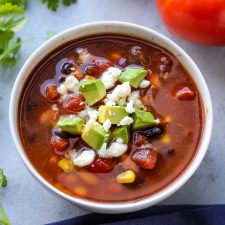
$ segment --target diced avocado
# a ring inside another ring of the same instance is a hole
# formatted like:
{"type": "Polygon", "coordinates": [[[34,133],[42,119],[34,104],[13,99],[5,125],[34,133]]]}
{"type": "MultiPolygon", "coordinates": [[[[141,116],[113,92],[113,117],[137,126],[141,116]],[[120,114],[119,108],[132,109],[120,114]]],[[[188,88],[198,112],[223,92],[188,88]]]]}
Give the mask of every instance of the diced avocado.
{"type": "Polygon", "coordinates": [[[140,68],[127,68],[126,70],[122,72],[119,78],[120,81],[123,82],[129,82],[132,87],[137,88],[140,84],[143,79],[144,79],[147,74],[147,70],[140,68]]]}
{"type": "Polygon", "coordinates": [[[60,118],[58,122],[57,121],[57,126],[64,132],[66,132],[72,134],[77,135],[81,134],[84,124],[85,121],[82,119],[78,117],[74,116],[70,117],[64,117],[60,118]]]}
{"type": "Polygon", "coordinates": [[[125,109],[125,107],[119,106],[107,106],[103,105],[99,107],[98,121],[103,124],[108,118],[112,124],[119,124],[124,117],[127,116],[128,116],[128,114],[125,109]]]}
{"type": "Polygon", "coordinates": [[[156,124],[155,118],[154,117],[152,113],[148,112],[138,109],[136,109],[133,115],[134,122],[133,125],[133,130],[137,130],[146,128],[156,124]]]}
{"type": "Polygon", "coordinates": [[[91,147],[96,150],[99,150],[102,146],[102,145],[108,141],[109,137],[109,133],[107,133],[104,129],[102,125],[97,122],[94,123],[90,125],[86,124],[84,128],[81,136],[84,141],[91,147]]]}
{"type": "Polygon", "coordinates": [[[123,144],[128,144],[129,140],[128,130],[127,126],[123,126],[121,127],[115,128],[115,129],[112,133],[110,139],[113,140],[118,139],[116,138],[121,138],[123,140],[123,144]]]}
{"type": "Polygon", "coordinates": [[[80,82],[80,90],[84,97],[88,105],[91,106],[98,102],[99,101],[103,98],[104,98],[106,94],[106,90],[103,83],[100,79],[96,79],[94,80],[84,80],[80,82]]]}

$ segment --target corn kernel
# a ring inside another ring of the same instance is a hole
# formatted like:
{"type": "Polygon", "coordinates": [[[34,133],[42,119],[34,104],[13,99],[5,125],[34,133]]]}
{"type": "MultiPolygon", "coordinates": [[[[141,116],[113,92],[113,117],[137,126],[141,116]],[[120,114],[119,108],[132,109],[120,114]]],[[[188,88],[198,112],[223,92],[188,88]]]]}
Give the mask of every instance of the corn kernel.
{"type": "Polygon", "coordinates": [[[130,170],[128,170],[122,173],[117,176],[117,182],[122,183],[133,183],[135,180],[136,176],[134,172],[130,170]]]}
{"type": "Polygon", "coordinates": [[[119,53],[115,52],[111,54],[111,58],[113,58],[114,60],[118,60],[122,57],[121,56],[119,53]]]}
{"type": "Polygon", "coordinates": [[[151,84],[157,89],[159,89],[159,88],[161,84],[160,83],[159,76],[156,74],[152,74],[151,78],[150,79],[151,84]]]}
{"type": "Polygon", "coordinates": [[[58,166],[65,172],[69,172],[73,170],[74,168],[73,162],[69,160],[65,159],[63,159],[58,162],[58,166]]]}
{"type": "Polygon", "coordinates": [[[73,188],[73,192],[78,196],[80,197],[84,197],[88,194],[87,193],[86,189],[80,186],[76,186],[78,187],[73,188]]]}
{"type": "Polygon", "coordinates": [[[163,122],[167,124],[170,123],[171,123],[171,117],[169,116],[165,116],[163,122]]]}
{"type": "Polygon", "coordinates": [[[165,144],[170,144],[171,142],[171,138],[169,134],[166,134],[162,136],[161,141],[165,144]]]}
{"type": "Polygon", "coordinates": [[[92,80],[96,79],[94,76],[86,75],[84,79],[88,80],[92,80]]]}
{"type": "Polygon", "coordinates": [[[56,164],[57,162],[57,157],[54,155],[50,157],[49,162],[52,164],[56,164]]]}

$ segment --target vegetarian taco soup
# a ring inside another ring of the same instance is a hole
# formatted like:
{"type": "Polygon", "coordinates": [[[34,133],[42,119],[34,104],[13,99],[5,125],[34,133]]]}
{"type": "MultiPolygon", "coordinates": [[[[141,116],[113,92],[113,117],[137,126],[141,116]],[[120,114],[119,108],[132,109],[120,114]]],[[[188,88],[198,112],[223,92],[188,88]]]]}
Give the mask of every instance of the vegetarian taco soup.
{"type": "Polygon", "coordinates": [[[160,47],[150,43],[125,37],[111,36],[90,37],[80,41],[75,41],[62,46],[47,56],[33,71],[26,84],[21,97],[19,115],[20,134],[25,151],[32,164],[43,177],[56,188],[69,195],[102,202],[118,202],[134,200],[150,196],[168,185],[181,174],[188,165],[196,153],[201,137],[204,119],[201,98],[194,82],[176,58],[171,54],[160,47]]]}

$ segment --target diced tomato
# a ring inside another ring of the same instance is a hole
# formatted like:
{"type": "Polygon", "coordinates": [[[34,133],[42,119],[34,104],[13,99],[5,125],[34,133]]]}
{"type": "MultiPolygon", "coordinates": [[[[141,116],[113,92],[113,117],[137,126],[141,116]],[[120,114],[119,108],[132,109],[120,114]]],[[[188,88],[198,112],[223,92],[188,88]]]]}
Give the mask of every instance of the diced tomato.
{"type": "Polygon", "coordinates": [[[139,149],[135,151],[134,152],[131,157],[133,161],[137,163],[141,168],[146,169],[154,169],[155,166],[157,161],[158,153],[155,149],[152,149],[148,148],[146,149],[139,149]]]}
{"type": "Polygon", "coordinates": [[[176,87],[175,87],[173,91],[172,92],[173,95],[180,100],[191,100],[195,98],[195,92],[188,87],[186,86],[180,85],[176,87]]]}
{"type": "Polygon", "coordinates": [[[143,135],[138,132],[135,132],[133,136],[133,144],[137,146],[141,146],[142,145],[150,143],[149,142],[147,138],[143,135]]]}
{"type": "Polygon", "coordinates": [[[57,86],[53,84],[48,84],[50,85],[47,85],[45,92],[46,98],[47,96],[47,100],[51,102],[57,101],[60,96],[60,95],[57,91],[57,86]]]}
{"type": "Polygon", "coordinates": [[[89,65],[85,68],[85,72],[89,75],[96,77],[98,77],[100,75],[100,71],[98,67],[94,65],[89,65]]]}
{"type": "Polygon", "coordinates": [[[85,108],[85,104],[84,101],[85,101],[84,97],[80,94],[71,94],[64,100],[63,105],[66,110],[70,112],[78,112],[84,109],[85,108]]]}
{"type": "Polygon", "coordinates": [[[55,135],[54,134],[51,140],[51,144],[54,148],[55,149],[60,152],[62,152],[68,149],[70,145],[70,143],[69,139],[65,139],[55,135]]]}
{"type": "Polygon", "coordinates": [[[96,157],[92,164],[88,165],[86,168],[91,171],[97,173],[104,173],[109,172],[113,169],[115,164],[113,159],[108,159],[97,157],[96,157]]]}
{"type": "Polygon", "coordinates": [[[87,66],[85,70],[88,75],[91,75],[95,77],[99,77],[103,72],[111,66],[113,65],[110,62],[103,58],[97,57],[92,56],[91,60],[89,61],[89,65],[87,66]]]}
{"type": "Polygon", "coordinates": [[[95,60],[95,64],[99,69],[101,75],[106,69],[107,69],[111,66],[112,66],[110,62],[109,61],[97,60],[96,62],[95,60]]]}

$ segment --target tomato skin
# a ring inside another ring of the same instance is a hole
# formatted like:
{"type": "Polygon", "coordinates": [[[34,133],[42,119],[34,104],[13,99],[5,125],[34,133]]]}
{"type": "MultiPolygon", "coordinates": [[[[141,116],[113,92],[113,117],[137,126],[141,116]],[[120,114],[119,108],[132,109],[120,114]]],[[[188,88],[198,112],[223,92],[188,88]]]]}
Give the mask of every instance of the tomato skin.
{"type": "Polygon", "coordinates": [[[185,39],[195,42],[211,45],[225,45],[225,4],[224,0],[161,0],[157,0],[157,4],[160,15],[162,19],[170,31],[176,35],[185,39]]]}
{"type": "Polygon", "coordinates": [[[85,167],[88,169],[92,172],[97,173],[106,173],[112,171],[112,170],[114,167],[115,163],[113,159],[106,159],[98,157],[96,157],[92,164],[91,164],[85,167]]]}

